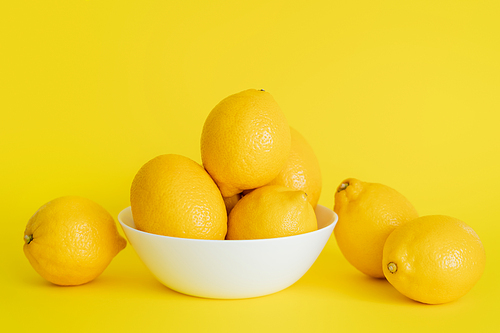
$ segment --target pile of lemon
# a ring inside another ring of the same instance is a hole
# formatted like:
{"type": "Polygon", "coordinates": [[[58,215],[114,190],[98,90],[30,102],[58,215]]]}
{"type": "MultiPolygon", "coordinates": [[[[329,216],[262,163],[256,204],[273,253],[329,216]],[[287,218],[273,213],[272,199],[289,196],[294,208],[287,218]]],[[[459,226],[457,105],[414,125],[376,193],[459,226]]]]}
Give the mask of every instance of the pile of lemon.
{"type": "MultiPolygon", "coordinates": [[[[131,209],[136,228],[146,232],[175,237],[217,240],[239,240],[284,237],[318,230],[315,210],[321,193],[322,181],[319,163],[312,148],[298,131],[290,127],[283,112],[271,94],[263,90],[249,89],[225,98],[209,113],[201,133],[201,165],[185,156],[170,154],[157,156],[145,163],[134,177],[130,192],[131,209]]],[[[390,187],[363,182],[350,178],[342,182],[336,192],[334,209],[340,218],[334,230],[339,248],[348,261],[363,273],[376,278],[385,278],[406,296],[423,303],[442,303],[454,300],[468,292],[484,271],[484,249],[476,233],[463,222],[444,216],[419,217],[415,209],[405,197],[390,187]]],[[[118,233],[113,218],[99,205],[81,197],[64,197],[52,201],[41,207],[30,220],[25,232],[24,252],[38,273],[51,282],[61,285],[77,285],[91,281],[103,271],[115,255],[125,247],[126,242],[118,233]]]]}
{"type": "Polygon", "coordinates": [[[207,117],[201,133],[201,147],[202,166],[187,157],[171,154],[157,156],[143,165],[136,175],[132,183],[130,196],[131,208],[135,224],[139,230],[162,235],[196,239],[229,240],[270,238],[294,235],[316,230],[317,224],[314,208],[317,204],[321,190],[321,175],[318,161],[311,147],[297,130],[290,128],[283,112],[269,92],[252,89],[229,96],[216,105],[207,117]]]}

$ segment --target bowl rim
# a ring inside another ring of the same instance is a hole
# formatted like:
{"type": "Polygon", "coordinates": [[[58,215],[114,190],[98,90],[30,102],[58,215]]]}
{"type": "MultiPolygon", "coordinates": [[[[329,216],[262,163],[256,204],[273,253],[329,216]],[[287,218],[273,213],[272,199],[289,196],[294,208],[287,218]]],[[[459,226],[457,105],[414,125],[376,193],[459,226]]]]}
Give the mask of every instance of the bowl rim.
{"type": "Polygon", "coordinates": [[[328,232],[332,231],[326,231],[335,227],[338,221],[338,215],[332,210],[322,205],[318,204],[317,206],[328,210],[333,214],[333,218],[328,225],[313,231],[301,234],[281,237],[262,239],[236,240],[216,240],[202,239],[186,238],[162,235],[146,232],[130,226],[122,221],[121,215],[129,212],[132,216],[131,207],[130,205],[119,212],[118,217],[118,221],[123,228],[146,235],[156,237],[178,241],[202,242],[207,243],[227,243],[225,244],[234,243],[248,243],[271,242],[284,241],[288,239],[294,239],[302,237],[312,237],[310,236],[317,233],[328,232]]]}

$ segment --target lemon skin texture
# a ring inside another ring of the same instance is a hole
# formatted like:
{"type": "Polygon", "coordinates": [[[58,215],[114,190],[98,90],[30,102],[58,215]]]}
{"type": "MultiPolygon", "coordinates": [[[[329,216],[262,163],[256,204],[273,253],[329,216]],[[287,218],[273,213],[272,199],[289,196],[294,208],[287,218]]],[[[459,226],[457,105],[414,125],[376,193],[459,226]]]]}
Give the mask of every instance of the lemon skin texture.
{"type": "Polygon", "coordinates": [[[290,154],[284,166],[276,178],[267,185],[282,185],[296,190],[300,190],[306,193],[309,201],[314,208],[316,207],[320,197],[322,188],[322,176],[319,162],[313,149],[299,131],[290,127],[292,141],[290,154]]]}
{"type": "Polygon", "coordinates": [[[385,277],[396,289],[406,296],[416,301],[429,304],[441,304],[456,300],[468,293],[481,277],[484,271],[486,258],[484,248],[478,236],[472,228],[458,219],[441,215],[431,215],[418,218],[394,230],[388,238],[384,246],[383,257],[383,265],[385,277]]]}
{"type": "Polygon", "coordinates": [[[201,155],[203,165],[215,181],[224,197],[230,197],[249,189],[253,189],[265,185],[275,178],[283,167],[290,153],[291,145],[291,134],[285,115],[270,93],[260,90],[250,89],[227,97],[217,104],[207,117],[204,124],[201,137],[201,155]]]}
{"type": "Polygon", "coordinates": [[[75,196],[65,196],[53,200],[40,207],[29,220],[24,233],[24,242],[23,250],[30,263],[37,273],[53,284],[65,286],[73,286],[87,283],[98,277],[108,266],[112,260],[120,251],[126,247],[126,240],[119,234],[113,217],[100,205],[86,198],[75,196]]]}
{"type": "Polygon", "coordinates": [[[284,237],[301,234],[312,231],[317,230],[317,221],[315,213],[304,192],[277,185],[259,187],[240,199],[229,214],[227,239],[233,240],[244,239],[260,239],[284,237]]]}
{"type": "Polygon", "coordinates": [[[208,173],[199,164],[187,157],[175,154],[164,154],[153,158],[142,166],[135,176],[132,183],[130,193],[131,210],[136,227],[140,230],[155,234],[175,237],[199,239],[224,239],[227,229],[227,212],[221,193],[208,173]]]}
{"type": "Polygon", "coordinates": [[[346,259],[356,268],[363,273],[375,278],[384,278],[382,263],[383,247],[386,239],[393,230],[401,225],[418,217],[417,211],[407,198],[394,189],[383,184],[364,182],[354,178],[350,178],[343,181],[338,188],[335,197],[334,211],[338,214],[339,220],[334,230],[334,234],[339,248],[346,259]]]}

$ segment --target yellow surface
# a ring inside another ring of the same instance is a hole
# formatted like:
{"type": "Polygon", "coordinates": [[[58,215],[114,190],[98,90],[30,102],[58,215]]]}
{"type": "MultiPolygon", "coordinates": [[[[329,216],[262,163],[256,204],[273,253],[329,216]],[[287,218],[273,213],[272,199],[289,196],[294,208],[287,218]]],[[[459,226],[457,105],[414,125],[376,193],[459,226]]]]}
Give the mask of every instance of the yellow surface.
{"type": "Polygon", "coordinates": [[[0,244],[0,322],[7,331],[104,331],[139,332],[153,331],[322,331],[497,332],[500,294],[499,242],[500,134],[500,5],[498,1],[282,1],[259,2],[125,1],[74,0],[70,1],[3,1],[0,12],[0,105],[2,237],[0,244]],[[413,203],[421,215],[440,214],[456,217],[473,227],[484,243],[487,258],[485,274],[471,292],[457,302],[432,307],[408,300],[385,281],[365,277],[343,259],[333,236],[311,270],[293,286],[276,294],[255,299],[228,301],[199,299],[176,293],[158,283],[128,245],[97,280],[80,287],[56,287],[43,280],[30,266],[22,251],[24,227],[33,212],[50,199],[69,194],[85,196],[107,208],[114,217],[129,204],[129,188],[136,171],[147,161],[158,154],[178,153],[200,162],[199,141],[204,118],[222,98],[250,87],[271,92],[286,114],[290,125],[298,129],[315,149],[323,172],[323,190],[319,203],[332,208],[335,188],[347,177],[386,184],[400,191],[413,203]]]}

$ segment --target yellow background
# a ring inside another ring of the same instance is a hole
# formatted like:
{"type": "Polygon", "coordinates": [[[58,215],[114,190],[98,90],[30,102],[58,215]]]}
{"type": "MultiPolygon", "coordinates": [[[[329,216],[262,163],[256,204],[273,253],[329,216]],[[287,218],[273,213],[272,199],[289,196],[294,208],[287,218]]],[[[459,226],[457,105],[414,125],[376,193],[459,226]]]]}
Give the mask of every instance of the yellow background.
{"type": "Polygon", "coordinates": [[[500,6],[498,1],[123,1],[74,0],[70,1],[3,1],[0,12],[0,174],[2,215],[0,251],[0,325],[15,331],[192,331],[411,331],[498,331],[500,264],[499,192],[500,184],[500,6]],[[32,269],[22,251],[24,227],[32,214],[45,202],[70,193],[94,199],[115,216],[129,204],[128,193],[133,176],[144,162],[162,153],[179,153],[200,162],[199,139],[205,117],[221,98],[248,88],[265,88],[277,99],[292,126],[296,127],[315,149],[321,164],[324,181],[320,204],[333,208],[335,187],[346,177],[387,184],[404,194],[415,205],[421,215],[442,214],[462,219],[477,231],[487,250],[487,268],[482,278],[468,295],[455,302],[434,307],[407,300],[385,281],[367,278],[348,264],[339,251],[333,236],[311,270],[294,285],[277,294],[249,300],[209,300],[186,296],[169,290],[154,279],[129,245],[94,282],[78,287],[55,287],[44,280],[32,269]]]}

